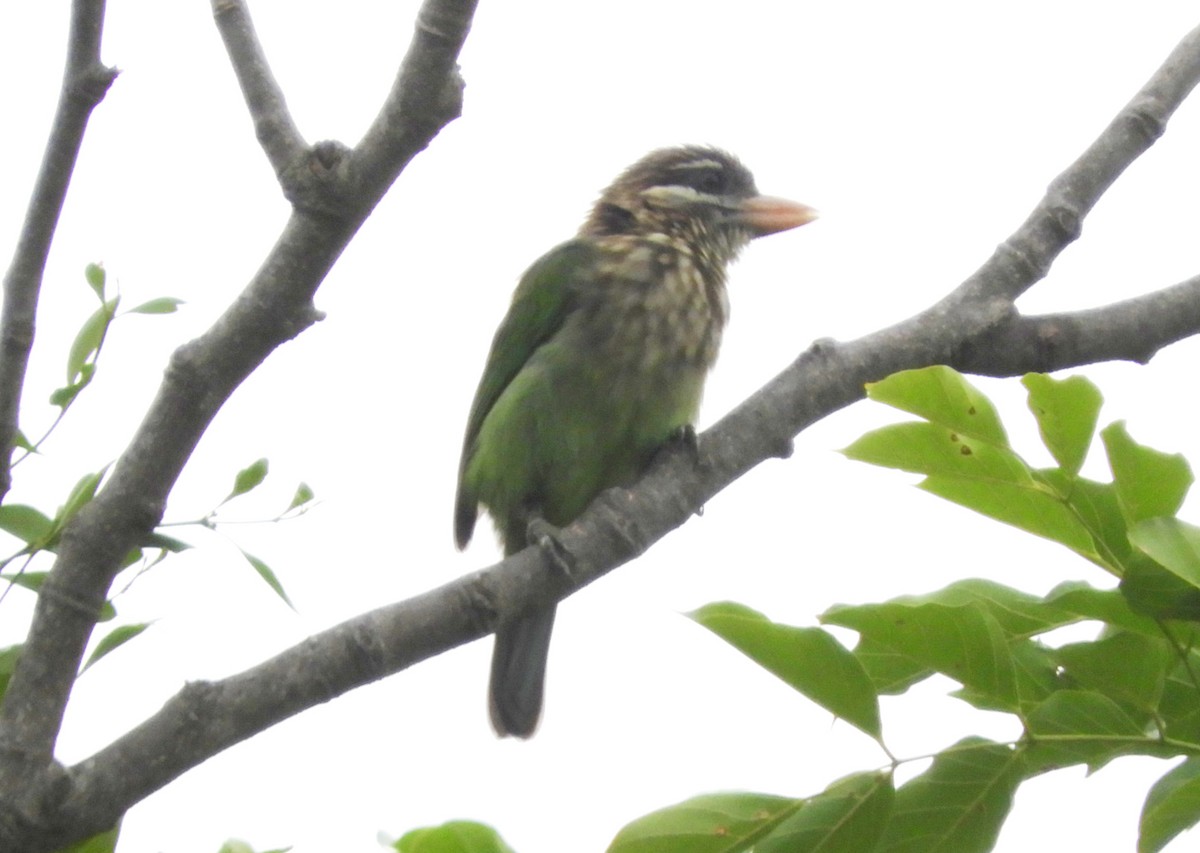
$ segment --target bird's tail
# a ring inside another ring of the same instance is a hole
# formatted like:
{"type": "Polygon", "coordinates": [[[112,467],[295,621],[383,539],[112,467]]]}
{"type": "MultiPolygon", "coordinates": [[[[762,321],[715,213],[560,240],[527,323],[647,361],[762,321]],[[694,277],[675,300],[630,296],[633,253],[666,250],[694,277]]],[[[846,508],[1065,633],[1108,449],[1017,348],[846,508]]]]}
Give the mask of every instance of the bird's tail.
{"type": "Polygon", "coordinates": [[[542,707],[544,681],[551,635],[555,616],[555,607],[539,610],[496,630],[489,690],[489,706],[492,725],[500,736],[530,737],[537,727],[542,707]]]}

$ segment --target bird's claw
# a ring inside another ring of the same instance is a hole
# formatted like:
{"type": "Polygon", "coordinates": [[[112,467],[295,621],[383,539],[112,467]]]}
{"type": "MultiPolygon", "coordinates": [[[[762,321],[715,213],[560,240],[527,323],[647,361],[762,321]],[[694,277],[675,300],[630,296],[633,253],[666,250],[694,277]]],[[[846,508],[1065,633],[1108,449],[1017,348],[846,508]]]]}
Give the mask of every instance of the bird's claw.
{"type": "Polygon", "coordinates": [[[536,545],[548,558],[554,566],[569,578],[573,578],[575,567],[575,558],[561,542],[559,529],[550,524],[541,518],[534,518],[529,521],[526,530],[527,541],[532,545],[536,545]]]}
{"type": "Polygon", "coordinates": [[[692,464],[698,467],[702,465],[697,432],[692,424],[685,424],[676,428],[670,433],[660,449],[660,454],[667,455],[677,452],[685,453],[692,464]]]}

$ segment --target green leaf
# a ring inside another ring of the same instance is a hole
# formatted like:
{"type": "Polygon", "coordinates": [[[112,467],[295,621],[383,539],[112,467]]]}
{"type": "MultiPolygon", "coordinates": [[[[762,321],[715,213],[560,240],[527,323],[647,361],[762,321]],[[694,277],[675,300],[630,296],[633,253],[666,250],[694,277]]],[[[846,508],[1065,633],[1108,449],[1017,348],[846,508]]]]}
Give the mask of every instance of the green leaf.
{"type": "Polygon", "coordinates": [[[1119,578],[1123,573],[1123,566],[1131,551],[1127,536],[1127,523],[1122,513],[1115,486],[1078,477],[1068,479],[1061,471],[1051,470],[1038,472],[1060,495],[1065,495],[1065,502],[1091,536],[1095,545],[1095,554],[1083,555],[1119,578]]]}
{"type": "Polygon", "coordinates": [[[1031,637],[1079,621],[1079,616],[1048,601],[989,580],[979,579],[964,579],[921,599],[953,606],[977,602],[983,604],[1010,637],[1031,637]]]}
{"type": "Polygon", "coordinates": [[[87,283],[103,304],[105,300],[106,272],[102,264],[95,263],[89,263],[85,268],[85,279],[87,283]]]}
{"type": "Polygon", "coordinates": [[[294,610],[296,609],[272,569],[262,560],[243,550],[239,549],[244,557],[259,575],[288,606],[294,610]]]}
{"type": "Polygon", "coordinates": [[[451,821],[440,826],[416,829],[407,833],[391,846],[401,853],[513,853],[512,849],[492,827],[480,823],[465,821],[451,821]]]}
{"type": "Polygon", "coordinates": [[[74,384],[81,375],[85,364],[99,350],[119,304],[119,296],[102,304],[82,325],[69,351],[67,363],[67,381],[69,385],[74,384]]]}
{"type": "Polygon", "coordinates": [[[878,642],[868,636],[861,636],[853,651],[878,693],[892,695],[903,693],[914,684],[934,674],[931,668],[891,647],[878,642]]]}
{"type": "Polygon", "coordinates": [[[843,451],[848,458],[868,463],[927,475],[1011,484],[1033,488],[1032,474],[1023,461],[1012,451],[963,434],[943,425],[920,422],[907,422],[882,427],[859,438],[843,451]]]}
{"type": "Polygon", "coordinates": [[[15,448],[21,449],[32,453],[36,453],[37,449],[28,439],[22,431],[18,429],[14,435],[13,444],[15,448]]]}
{"type": "Polygon", "coordinates": [[[1165,639],[1148,637],[1137,633],[1121,631],[1095,641],[1067,644],[1051,652],[1062,667],[1066,678],[1078,686],[1097,691],[1119,703],[1150,713],[1155,711],[1162,694],[1167,675],[1176,660],[1173,651],[1165,639]]]}
{"type": "Polygon", "coordinates": [[[172,297],[160,297],[143,303],[133,308],[129,309],[127,313],[134,313],[151,315],[175,313],[180,305],[185,304],[184,300],[172,297]]]}
{"type": "Polygon", "coordinates": [[[106,465],[99,471],[84,475],[75,485],[70,492],[66,501],[59,511],[55,519],[55,528],[61,529],[79,510],[93,499],[101,482],[110,465],[106,465]]]}
{"type": "Polygon", "coordinates": [[[1130,542],[1165,568],[1192,586],[1200,589],[1200,528],[1175,518],[1156,517],[1144,519],[1133,526],[1129,534],[1130,542]]]}
{"type": "Polygon", "coordinates": [[[120,822],[116,827],[85,840],[61,849],[56,853],[113,853],[116,848],[120,830],[120,822]]]}
{"type": "Polygon", "coordinates": [[[140,544],[144,548],[152,548],[174,553],[180,553],[193,547],[190,543],[184,541],[155,531],[145,536],[140,544]]]}
{"type": "MultiPolygon", "coordinates": [[[[224,843],[220,849],[219,853],[256,853],[251,845],[243,841],[236,839],[230,839],[224,843]]],[[[293,848],[290,846],[283,848],[279,848],[269,851],[262,851],[262,853],[287,853],[293,848]]]]}
{"type": "Polygon", "coordinates": [[[1056,586],[1045,598],[1049,604],[1087,619],[1095,620],[1152,637],[1161,637],[1161,629],[1155,620],[1132,610],[1126,597],[1119,590],[1098,590],[1081,581],[1069,581],[1056,586]]]}
{"type": "Polygon", "coordinates": [[[1190,582],[1165,569],[1147,557],[1129,562],[1118,588],[1133,610],[1150,616],[1155,619],[1173,619],[1200,620],[1200,590],[1190,582]]]}
{"type": "MultiPolygon", "coordinates": [[[[1042,701],[1055,690],[1061,688],[1056,675],[1054,661],[1045,647],[1036,642],[1028,640],[1010,641],[1009,649],[1012,658],[1016,692],[1021,708],[1042,701]]],[[[971,685],[967,685],[951,694],[983,710],[1014,711],[1008,697],[984,692],[971,685]]]]}
{"type": "Polygon", "coordinates": [[[1189,757],[1160,778],[1152,787],[1144,804],[1139,824],[1138,853],[1158,853],[1176,836],[1200,822],[1200,758],[1189,757]]]}
{"type": "Polygon", "coordinates": [[[1193,674],[1200,670],[1200,664],[1197,660],[1197,652],[1193,649],[1189,654],[1187,661],[1176,666],[1166,680],[1157,711],[1162,721],[1168,736],[1176,740],[1200,743],[1200,701],[1197,701],[1197,690],[1193,674]]]}
{"type": "Polygon", "coordinates": [[[770,795],[749,793],[726,793],[699,796],[641,817],[621,829],[609,847],[607,853],[730,853],[747,850],[770,834],[775,828],[802,808],[806,801],[770,795]]]}
{"type": "Polygon", "coordinates": [[[249,492],[261,484],[267,475],[269,467],[269,461],[265,458],[260,458],[237,473],[232,490],[222,503],[249,492]]]}
{"type": "Polygon", "coordinates": [[[891,775],[886,773],[860,773],[835,782],[822,793],[809,799],[804,807],[784,822],[765,839],[754,847],[754,853],[831,853],[835,851],[873,851],[889,822],[895,795],[891,775]]]}
{"type": "Polygon", "coordinates": [[[772,622],[758,612],[734,603],[709,604],[689,616],[722,638],[763,667],[818,704],[876,739],[882,737],[877,695],[869,678],[856,657],[827,632],[819,628],[801,628],[772,622]]]}
{"type": "Polygon", "coordinates": [[[896,793],[892,819],[877,849],[882,853],[985,853],[993,849],[1001,826],[1011,807],[1013,795],[1022,778],[1021,754],[1011,748],[978,738],[967,738],[936,756],[930,769],[903,785],[896,793]]]}
{"type": "Polygon", "coordinates": [[[1021,700],[1013,657],[1001,627],[984,606],[977,603],[955,606],[901,599],[889,603],[854,606],[835,606],[821,616],[822,621],[853,629],[880,645],[891,648],[970,687],[976,697],[987,697],[987,706],[1018,710],[1021,700]]]}
{"type": "Polygon", "coordinates": [[[1060,689],[1027,714],[1028,731],[1032,744],[1026,757],[1036,772],[1082,763],[1087,764],[1091,773],[1114,758],[1134,752],[1147,752],[1157,742],[1146,736],[1144,729],[1112,700],[1096,692],[1060,689]]]}
{"type": "Polygon", "coordinates": [[[1021,380],[1028,391],[1028,406],[1037,419],[1042,440],[1060,466],[1073,476],[1078,473],[1085,459],[1093,438],[1103,398],[1099,390],[1092,382],[1081,376],[1073,376],[1061,381],[1044,374],[1028,374],[1021,380]]]}
{"type": "Polygon", "coordinates": [[[2,700],[23,648],[23,644],[17,644],[0,649],[0,700],[2,700]]]}
{"type": "Polygon", "coordinates": [[[992,518],[1066,546],[1090,559],[1096,559],[1095,545],[1089,532],[1058,496],[1047,486],[1033,481],[1025,486],[993,482],[942,477],[931,477],[920,484],[920,488],[992,518]]]}
{"type": "Polygon", "coordinates": [[[153,623],[138,623],[128,625],[118,626],[103,637],[97,644],[80,671],[80,675],[85,672],[95,663],[122,645],[138,636],[153,623]]]}
{"type": "Polygon", "coordinates": [[[314,493],[307,483],[301,482],[297,487],[292,499],[285,512],[290,511],[311,502],[314,498],[314,493]]]}
{"type": "Polygon", "coordinates": [[[0,507],[0,528],[25,542],[32,547],[48,538],[54,527],[54,522],[40,511],[33,507],[20,504],[6,504],[0,507]]]}
{"type": "Polygon", "coordinates": [[[1101,432],[1114,478],[1114,482],[1124,515],[1131,524],[1157,516],[1173,516],[1177,514],[1194,479],[1186,458],[1178,454],[1169,454],[1135,443],[1126,430],[1123,422],[1115,422],[1101,432]]]}
{"type": "Polygon", "coordinates": [[[41,571],[24,571],[19,573],[1,575],[1,577],[13,585],[29,590],[35,593],[39,591],[49,572],[41,571]]]}
{"type": "Polygon", "coordinates": [[[50,404],[59,408],[65,409],[71,404],[82,389],[86,386],[87,382],[80,382],[59,388],[52,392],[48,400],[50,404]]]}
{"type": "Polygon", "coordinates": [[[956,432],[1001,447],[1008,447],[1007,436],[992,403],[960,374],[948,367],[940,365],[896,373],[879,382],[867,384],[867,395],[872,399],[919,416],[956,432]]]}

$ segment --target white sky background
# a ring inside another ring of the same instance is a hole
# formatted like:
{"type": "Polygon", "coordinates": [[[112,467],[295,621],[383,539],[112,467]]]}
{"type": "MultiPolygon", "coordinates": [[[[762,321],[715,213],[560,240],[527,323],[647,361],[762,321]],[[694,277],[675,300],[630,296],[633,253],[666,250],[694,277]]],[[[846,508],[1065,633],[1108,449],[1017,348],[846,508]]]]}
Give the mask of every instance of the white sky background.
{"type": "MultiPolygon", "coordinates": [[[[237,468],[268,455],[273,473],[260,491],[227,508],[232,519],[274,515],[303,478],[322,502],[300,522],[225,528],[231,538],[275,567],[300,613],[281,605],[221,537],[175,531],[203,546],[156,569],[117,601],[123,620],[159,622],[80,681],[60,743],[61,759],[75,763],[156,710],[184,681],[229,676],[339,620],[422,591],[496,559],[486,526],[465,556],[451,546],[451,506],[462,425],[495,326],[524,267],[574,230],[599,189],[646,150],[680,142],[714,142],[741,155],[766,193],[794,197],[823,211],[818,224],[753,244],[730,278],[733,320],[702,411],[702,426],[725,413],[819,337],[855,338],[925,308],[980,265],[1197,21],[1194,3],[907,3],[483,2],[460,62],[467,84],[465,112],[413,162],[326,280],[316,302],[329,318],[280,350],[240,389],[209,431],[173,496],[167,520],[196,518],[225,496],[237,468]]],[[[803,433],[792,460],[761,465],[648,555],[570,599],[559,611],[542,730],[528,744],[494,739],[483,702],[490,640],[457,650],[291,720],[192,771],[128,814],[120,853],[211,853],[229,836],[306,853],[378,851],[375,836],[464,816],[493,823],[520,853],[601,850],[625,821],[693,794],[733,788],[806,796],[839,776],[885,763],[879,749],[678,614],[726,598],[803,625],[834,603],[876,601],[978,575],[1042,594],[1062,578],[1107,579],[1067,552],[917,492],[910,477],[850,463],[833,451],[891,415],[863,403],[803,433]]],[[[40,459],[21,466],[12,499],[54,510],[78,476],[118,456],[154,392],[171,349],[203,331],[256,270],[288,213],[254,135],[206,3],[112,2],[102,55],[124,71],[92,120],[47,274],[22,426],[32,435],[49,422],[71,337],[96,304],[81,275],[87,261],[103,261],[130,305],[164,294],[188,300],[177,316],[120,320],[106,345],[96,380],[40,459]]],[[[1182,107],[1165,136],[1102,200],[1072,248],[1021,305],[1037,312],[1099,305],[1171,284],[1197,273],[1200,102],[1182,107]]],[[[305,136],[354,143],[372,118],[409,40],[415,3],[257,1],[250,5],[270,60],[305,136]]],[[[11,3],[0,36],[0,120],[4,121],[0,237],[7,264],[60,84],[67,3],[11,3]]],[[[1025,783],[996,850],[1132,850],[1143,792],[1170,765],[1126,758],[1087,780],[1077,767],[1025,783]]],[[[1108,397],[1101,423],[1126,417],[1135,439],[1200,460],[1194,403],[1196,342],[1168,349],[1150,364],[1086,368],[1108,397]]],[[[937,680],[885,706],[885,736],[898,755],[922,755],[970,733],[1011,739],[1016,724],[944,697],[951,683],[937,680]]],[[[1044,462],[1017,382],[980,381],[999,401],[1020,447],[1044,462]]],[[[16,591],[0,609],[0,643],[20,640],[32,597],[16,591]]]]}

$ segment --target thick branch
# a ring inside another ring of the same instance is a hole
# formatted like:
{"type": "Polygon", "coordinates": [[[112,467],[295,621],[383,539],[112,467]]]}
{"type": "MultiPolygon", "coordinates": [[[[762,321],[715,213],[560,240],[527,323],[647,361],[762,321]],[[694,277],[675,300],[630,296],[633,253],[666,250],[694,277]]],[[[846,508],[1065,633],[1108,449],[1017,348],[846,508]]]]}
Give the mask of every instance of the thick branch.
{"type": "Polygon", "coordinates": [[[18,427],[19,409],[27,365],[35,333],[36,313],[45,265],[90,114],[104,96],[118,73],[100,62],[100,49],[105,7],[104,0],[75,0],[72,10],[66,63],[60,95],[50,134],[14,254],[3,284],[3,308],[0,317],[0,501],[11,487],[11,454],[18,427]]]}

